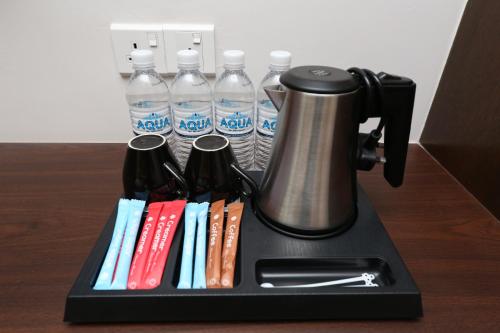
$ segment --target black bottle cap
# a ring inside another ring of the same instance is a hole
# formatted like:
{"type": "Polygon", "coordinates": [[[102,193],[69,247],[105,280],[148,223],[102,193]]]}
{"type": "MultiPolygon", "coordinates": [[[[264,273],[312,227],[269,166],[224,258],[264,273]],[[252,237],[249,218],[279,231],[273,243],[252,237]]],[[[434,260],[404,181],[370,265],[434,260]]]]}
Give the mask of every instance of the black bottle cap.
{"type": "Polygon", "coordinates": [[[326,94],[337,94],[351,92],[359,88],[359,82],[349,73],[347,71],[336,68],[323,66],[299,66],[291,69],[281,75],[280,80],[281,83],[288,88],[309,93],[326,94]]]}

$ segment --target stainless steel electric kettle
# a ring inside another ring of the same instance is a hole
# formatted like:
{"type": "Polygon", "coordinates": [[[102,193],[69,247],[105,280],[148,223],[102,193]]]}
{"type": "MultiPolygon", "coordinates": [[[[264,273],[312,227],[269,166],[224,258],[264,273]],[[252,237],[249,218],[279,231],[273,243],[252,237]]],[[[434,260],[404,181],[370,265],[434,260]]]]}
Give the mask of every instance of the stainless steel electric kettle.
{"type": "Polygon", "coordinates": [[[402,185],[416,85],[412,80],[384,73],[375,74],[367,69],[352,68],[347,71],[335,68],[320,66],[304,66],[294,68],[283,74],[280,79],[281,85],[265,87],[266,93],[279,111],[278,122],[270,160],[255,200],[255,208],[259,217],[273,227],[285,233],[301,237],[322,237],[338,233],[346,229],[355,221],[357,214],[357,192],[356,169],[369,170],[378,162],[384,163],[384,176],[392,186],[402,185]],[[368,134],[359,133],[359,124],[372,117],[380,117],[379,126],[368,134]],[[377,156],[376,150],[384,127],[384,156],[377,156]]]}

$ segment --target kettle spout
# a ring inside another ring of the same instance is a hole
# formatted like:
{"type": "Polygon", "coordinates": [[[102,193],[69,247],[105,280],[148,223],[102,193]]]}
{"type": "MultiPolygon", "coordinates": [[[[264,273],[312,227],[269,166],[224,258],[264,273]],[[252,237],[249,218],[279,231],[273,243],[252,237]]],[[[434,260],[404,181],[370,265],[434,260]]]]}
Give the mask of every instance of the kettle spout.
{"type": "Polygon", "coordinates": [[[264,90],[269,97],[271,101],[279,112],[281,108],[285,99],[286,93],[286,91],[284,90],[282,85],[271,85],[273,86],[268,86],[264,87],[264,90]]]}

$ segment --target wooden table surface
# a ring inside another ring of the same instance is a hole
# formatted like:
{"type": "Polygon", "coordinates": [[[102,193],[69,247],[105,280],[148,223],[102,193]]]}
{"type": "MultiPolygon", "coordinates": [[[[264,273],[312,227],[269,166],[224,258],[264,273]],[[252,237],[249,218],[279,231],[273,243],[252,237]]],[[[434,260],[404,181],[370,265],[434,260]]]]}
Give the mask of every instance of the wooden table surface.
{"type": "Polygon", "coordinates": [[[379,169],[368,173],[361,173],[359,178],[422,292],[425,317],[419,320],[403,321],[347,321],[232,323],[199,323],[96,325],[69,325],[62,322],[65,297],[102,228],[121,189],[121,169],[125,148],[125,144],[0,144],[0,288],[0,332],[62,332],[77,331],[100,332],[168,332],[306,332],[310,331],[321,332],[500,332],[500,224],[490,214],[420,147],[412,146],[409,152],[405,185],[395,190],[385,183],[379,169]]]}

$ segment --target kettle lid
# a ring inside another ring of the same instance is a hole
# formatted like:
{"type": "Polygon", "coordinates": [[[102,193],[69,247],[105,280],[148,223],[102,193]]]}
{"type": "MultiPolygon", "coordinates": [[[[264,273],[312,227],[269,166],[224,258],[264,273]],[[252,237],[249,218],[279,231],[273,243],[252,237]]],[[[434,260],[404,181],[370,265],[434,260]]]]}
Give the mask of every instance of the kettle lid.
{"type": "Polygon", "coordinates": [[[322,66],[299,66],[291,69],[281,75],[280,80],[281,84],[294,90],[319,94],[337,94],[350,92],[358,89],[359,85],[358,81],[347,71],[332,67],[322,66]]]}

